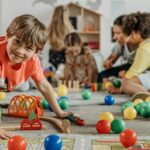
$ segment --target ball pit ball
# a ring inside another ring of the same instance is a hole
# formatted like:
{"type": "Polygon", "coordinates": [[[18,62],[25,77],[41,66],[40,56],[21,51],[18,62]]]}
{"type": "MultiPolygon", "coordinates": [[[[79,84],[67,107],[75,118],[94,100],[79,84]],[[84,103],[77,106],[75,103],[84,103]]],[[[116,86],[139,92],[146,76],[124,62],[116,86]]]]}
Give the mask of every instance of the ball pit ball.
{"type": "Polygon", "coordinates": [[[124,117],[129,120],[132,120],[136,118],[137,114],[136,110],[134,109],[136,108],[129,106],[131,107],[126,108],[123,113],[124,117]]]}
{"type": "Polygon", "coordinates": [[[44,141],[44,146],[46,150],[61,150],[63,145],[63,141],[62,140],[58,135],[53,134],[48,136],[47,136],[44,141]]]}
{"type": "Polygon", "coordinates": [[[68,90],[66,85],[60,85],[57,90],[57,95],[60,96],[66,96],[68,94],[68,90]]]}
{"type": "Polygon", "coordinates": [[[117,134],[122,132],[125,128],[126,127],[125,123],[122,119],[118,118],[117,118],[113,120],[111,124],[111,128],[113,132],[117,134]]]}
{"type": "Polygon", "coordinates": [[[122,131],[120,135],[120,141],[124,147],[128,148],[134,145],[135,145],[136,141],[137,141],[137,137],[135,132],[134,131],[130,129],[125,129],[127,130],[122,131]]]}
{"type": "Polygon", "coordinates": [[[24,137],[18,135],[14,135],[16,136],[11,137],[8,142],[8,150],[26,150],[27,144],[24,138],[24,137]]]}
{"type": "Polygon", "coordinates": [[[107,105],[111,105],[115,104],[115,100],[113,96],[109,95],[106,95],[104,99],[105,104],[107,105]]]}
{"type": "Polygon", "coordinates": [[[108,112],[104,112],[100,114],[100,120],[106,120],[110,122],[111,123],[114,119],[114,117],[112,113],[108,112]]]}
{"type": "Polygon", "coordinates": [[[69,101],[65,99],[59,99],[58,102],[59,105],[62,110],[65,110],[69,108],[69,101]]]}
{"type": "Polygon", "coordinates": [[[4,100],[6,96],[5,92],[0,92],[0,100],[4,100]]]}
{"type": "Polygon", "coordinates": [[[91,98],[91,94],[90,90],[86,90],[82,91],[82,99],[85,100],[89,100],[91,98]]]}
{"type": "Polygon", "coordinates": [[[96,125],[96,129],[99,134],[109,134],[111,130],[111,125],[109,121],[105,120],[102,120],[98,121],[96,125]]]}

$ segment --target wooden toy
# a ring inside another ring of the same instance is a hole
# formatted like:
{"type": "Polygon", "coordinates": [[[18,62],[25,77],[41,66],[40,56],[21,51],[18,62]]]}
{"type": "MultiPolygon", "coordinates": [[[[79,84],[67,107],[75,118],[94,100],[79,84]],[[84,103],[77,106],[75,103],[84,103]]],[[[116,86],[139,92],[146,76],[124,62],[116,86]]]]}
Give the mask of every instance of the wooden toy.
{"type": "MultiPolygon", "coordinates": [[[[40,98],[39,98],[35,96],[18,95],[18,96],[13,97],[8,107],[8,113],[3,113],[3,115],[8,116],[27,118],[28,118],[31,112],[34,112],[36,116],[36,119],[38,119],[42,120],[47,121],[57,126],[61,132],[69,133],[71,132],[69,128],[70,124],[69,120],[64,120],[53,117],[47,117],[43,116],[43,110],[40,102],[40,98]],[[27,106],[27,101],[30,104],[28,105],[27,106]]],[[[29,119],[24,121],[23,122],[23,127],[24,129],[24,125],[27,121],[28,127],[27,127],[29,130],[29,125],[32,126],[34,125],[35,122],[38,123],[38,127],[39,129],[40,124],[38,120],[32,121],[30,123],[29,119]]],[[[31,121],[34,117],[31,116],[31,121]]],[[[36,129],[37,127],[34,126],[36,129]]]]}
{"type": "Polygon", "coordinates": [[[81,126],[84,126],[86,124],[85,120],[82,119],[78,117],[73,114],[71,114],[68,116],[67,117],[68,120],[81,126]]]}
{"type": "Polygon", "coordinates": [[[70,91],[79,91],[80,89],[79,81],[77,80],[72,80],[74,81],[70,80],[67,82],[65,79],[64,81],[60,80],[58,82],[58,86],[62,85],[62,84],[67,86],[69,92],[70,91]]]}

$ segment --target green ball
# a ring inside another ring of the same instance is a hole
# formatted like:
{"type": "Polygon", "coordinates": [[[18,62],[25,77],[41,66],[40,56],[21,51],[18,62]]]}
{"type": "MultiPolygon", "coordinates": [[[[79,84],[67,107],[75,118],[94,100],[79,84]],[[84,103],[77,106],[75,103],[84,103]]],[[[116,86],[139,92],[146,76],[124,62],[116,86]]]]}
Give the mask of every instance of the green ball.
{"type": "Polygon", "coordinates": [[[137,104],[135,107],[136,110],[138,115],[141,115],[141,111],[142,107],[147,106],[148,105],[144,102],[137,104]]]}
{"type": "Polygon", "coordinates": [[[43,109],[48,109],[49,104],[48,103],[46,99],[44,97],[43,99],[42,97],[41,102],[43,109]]]}
{"type": "Polygon", "coordinates": [[[118,118],[117,118],[113,120],[111,124],[112,131],[117,134],[121,133],[125,128],[126,127],[125,123],[122,119],[118,118]]]}
{"type": "Polygon", "coordinates": [[[113,81],[113,86],[117,88],[120,88],[121,86],[121,81],[117,79],[113,81]]]}
{"type": "Polygon", "coordinates": [[[132,106],[130,107],[134,107],[134,106],[133,102],[129,102],[131,101],[124,103],[121,107],[121,112],[123,113],[126,108],[132,106]]]}
{"type": "Polygon", "coordinates": [[[58,101],[58,103],[61,109],[64,110],[68,109],[69,107],[69,101],[65,99],[62,99],[58,101]]]}
{"type": "Polygon", "coordinates": [[[150,105],[146,105],[142,107],[140,111],[141,116],[146,117],[144,118],[149,118],[150,116],[150,105]]]}
{"type": "Polygon", "coordinates": [[[86,90],[82,91],[82,99],[85,100],[89,100],[91,97],[91,92],[89,90],[86,90]]]}

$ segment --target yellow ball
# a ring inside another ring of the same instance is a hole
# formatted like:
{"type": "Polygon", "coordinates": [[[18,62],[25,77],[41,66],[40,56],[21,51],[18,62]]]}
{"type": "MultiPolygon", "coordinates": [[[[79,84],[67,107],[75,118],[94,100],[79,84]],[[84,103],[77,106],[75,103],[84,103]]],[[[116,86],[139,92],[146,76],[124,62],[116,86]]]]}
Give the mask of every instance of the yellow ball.
{"type": "Polygon", "coordinates": [[[59,96],[65,96],[69,93],[68,92],[66,85],[60,85],[57,90],[58,97],[59,96]]]}
{"type": "Polygon", "coordinates": [[[103,88],[107,90],[109,87],[113,87],[113,83],[111,82],[107,82],[103,84],[103,88]]]}
{"type": "Polygon", "coordinates": [[[100,120],[107,120],[111,123],[114,119],[114,117],[112,113],[108,112],[104,112],[100,114],[100,120]]]}
{"type": "Polygon", "coordinates": [[[6,95],[5,92],[0,92],[0,100],[4,100],[6,95]]]}
{"type": "Polygon", "coordinates": [[[132,107],[128,107],[124,110],[123,114],[126,119],[131,120],[135,119],[137,115],[137,114],[136,110],[132,107]]]}
{"type": "Polygon", "coordinates": [[[139,98],[139,99],[134,100],[133,104],[134,102],[134,106],[136,106],[136,105],[143,102],[143,100],[139,98]]]}
{"type": "Polygon", "coordinates": [[[150,102],[150,96],[146,98],[145,101],[150,102]]]}

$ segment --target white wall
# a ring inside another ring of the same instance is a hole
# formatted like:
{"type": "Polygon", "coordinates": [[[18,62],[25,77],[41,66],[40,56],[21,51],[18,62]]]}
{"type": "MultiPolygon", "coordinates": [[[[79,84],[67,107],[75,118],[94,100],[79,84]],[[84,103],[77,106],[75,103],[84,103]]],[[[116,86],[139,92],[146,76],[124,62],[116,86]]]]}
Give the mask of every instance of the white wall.
{"type": "MultiPolygon", "coordinates": [[[[27,13],[35,16],[41,20],[47,27],[49,23],[50,22],[53,11],[56,5],[65,4],[69,3],[70,2],[76,2],[78,1],[82,6],[86,7],[88,6],[85,6],[88,0],[11,0],[11,4],[9,0],[0,0],[0,35],[5,35],[5,31],[8,26],[14,17],[18,16],[19,15],[27,13]],[[37,5],[32,5],[36,2],[39,2],[35,4],[37,5]]],[[[101,25],[101,42],[100,40],[101,46],[101,50],[105,58],[108,56],[111,50],[112,45],[111,40],[111,26],[114,19],[118,16],[124,13],[129,13],[135,11],[149,11],[150,9],[150,0],[101,0],[101,4],[98,10],[97,11],[102,14],[101,25]]],[[[44,56],[47,57],[48,48],[47,46],[44,56]]],[[[47,60],[47,58],[44,59],[47,60]]]]}
{"type": "MultiPolygon", "coordinates": [[[[13,19],[17,16],[26,13],[31,14],[35,16],[41,20],[47,27],[49,23],[50,22],[53,11],[56,5],[65,4],[69,3],[70,2],[77,2],[77,0],[33,0],[11,0],[11,2],[10,4],[10,0],[0,0],[1,1],[0,6],[0,35],[5,35],[5,31],[8,26],[12,20],[13,19]],[[32,5],[37,1],[39,1],[36,5],[32,5]],[[51,4],[50,3],[50,2],[54,4],[53,5],[51,4]]],[[[104,51],[104,56],[107,55],[108,55],[108,50],[109,52],[111,42],[110,41],[110,0],[102,0],[102,2],[98,10],[97,11],[102,14],[101,27],[101,47],[103,53],[104,51]]],[[[79,4],[85,7],[88,7],[86,6],[85,6],[88,0],[84,0],[80,1],[78,0],[79,4]]],[[[46,51],[44,55],[45,57],[49,56],[47,54],[48,51],[46,51]]],[[[44,49],[48,50],[48,46],[44,49]]],[[[47,57],[46,60],[48,59],[47,57]]]]}

